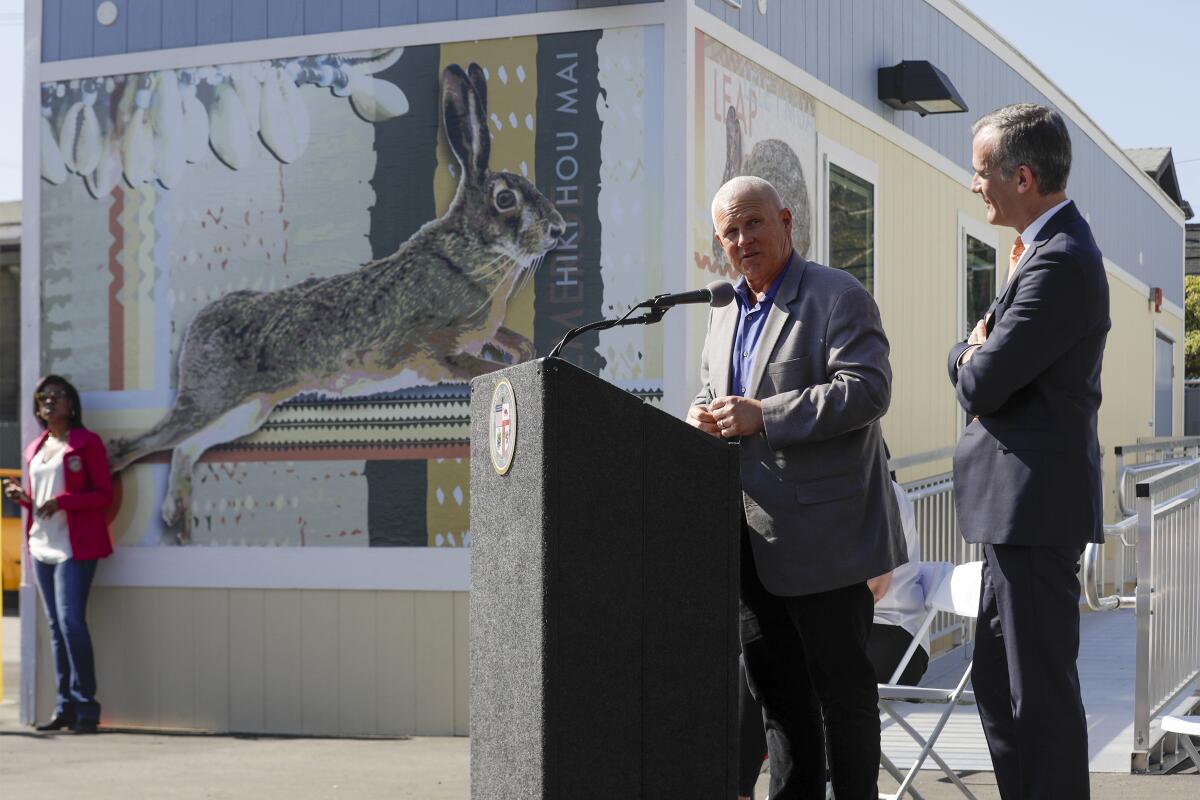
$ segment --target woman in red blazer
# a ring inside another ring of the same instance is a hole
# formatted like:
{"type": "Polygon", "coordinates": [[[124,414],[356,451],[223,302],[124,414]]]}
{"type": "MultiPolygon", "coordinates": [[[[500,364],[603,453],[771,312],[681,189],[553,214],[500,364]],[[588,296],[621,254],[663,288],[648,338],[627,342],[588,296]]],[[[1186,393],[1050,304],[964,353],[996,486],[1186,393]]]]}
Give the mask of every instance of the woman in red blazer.
{"type": "Polygon", "coordinates": [[[44,432],[26,447],[24,455],[26,487],[7,481],[4,495],[27,508],[26,543],[49,623],[58,684],[56,708],[52,719],[37,730],[55,730],[70,727],[77,733],[96,733],[101,708],[95,698],[96,680],[92,643],[86,623],[86,603],[98,560],[113,552],[104,510],[112,503],[112,486],[105,448],[100,438],[82,425],[80,397],[74,386],[62,376],[49,375],[38,381],[34,394],[34,413],[44,432]]]}

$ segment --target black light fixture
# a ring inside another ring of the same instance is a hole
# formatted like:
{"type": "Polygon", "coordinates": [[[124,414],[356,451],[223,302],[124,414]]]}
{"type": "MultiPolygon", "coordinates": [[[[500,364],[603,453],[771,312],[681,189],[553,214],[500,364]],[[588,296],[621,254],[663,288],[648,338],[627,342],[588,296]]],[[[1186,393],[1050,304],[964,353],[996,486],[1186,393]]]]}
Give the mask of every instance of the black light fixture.
{"type": "Polygon", "coordinates": [[[928,114],[957,113],[969,111],[967,105],[946,75],[928,61],[906,61],[891,67],[879,68],[878,73],[878,98],[895,109],[917,111],[922,117],[928,114]]]}

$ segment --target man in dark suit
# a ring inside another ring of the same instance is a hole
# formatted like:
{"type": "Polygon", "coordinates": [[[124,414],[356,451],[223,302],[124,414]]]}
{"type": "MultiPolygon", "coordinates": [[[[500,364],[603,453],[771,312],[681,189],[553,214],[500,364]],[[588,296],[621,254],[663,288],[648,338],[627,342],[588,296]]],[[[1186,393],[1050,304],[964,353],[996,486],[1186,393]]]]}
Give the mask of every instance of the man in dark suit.
{"type": "Polygon", "coordinates": [[[889,476],[879,423],[890,402],[889,348],[874,301],[851,274],[805,261],[791,249],[791,216],[772,185],[758,177],[738,177],[725,184],[712,201],[717,241],[742,277],[736,288],[737,302],[711,312],[702,358],[700,391],[689,413],[689,422],[712,435],[740,442],[744,507],[740,621],[744,660],[751,689],[762,703],[771,768],[771,799],[824,798],[826,736],[831,780],[839,800],[875,800],[881,741],[875,675],[866,648],[874,601],[866,582],[906,562],[905,540],[889,476]]]}
{"type": "Polygon", "coordinates": [[[1079,637],[1077,561],[1086,543],[1102,541],[1102,496],[1097,424],[1102,356],[1110,324],[1108,285],[1103,261],[1089,227],[1065,193],[1071,158],[1070,136],[1059,113],[1041,106],[1024,104],[1004,107],[980,119],[973,128],[973,191],[982,196],[990,224],[1012,227],[1020,234],[1014,243],[1007,284],[967,340],[950,349],[948,369],[962,407],[974,418],[961,437],[954,458],[955,501],[960,529],[966,541],[983,543],[984,564],[973,672],[974,689],[1002,798],[1009,800],[1080,800],[1089,796],[1087,733],[1076,665],[1079,637]]]}

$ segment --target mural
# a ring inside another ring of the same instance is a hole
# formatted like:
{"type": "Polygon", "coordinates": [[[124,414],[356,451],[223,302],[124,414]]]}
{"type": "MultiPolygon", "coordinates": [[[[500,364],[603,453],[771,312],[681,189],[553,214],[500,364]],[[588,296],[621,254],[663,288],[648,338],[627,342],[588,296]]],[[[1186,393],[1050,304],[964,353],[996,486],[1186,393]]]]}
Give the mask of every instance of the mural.
{"type": "MultiPolygon", "coordinates": [[[[114,531],[125,544],[464,546],[468,544],[467,383],[471,377],[545,353],[569,327],[662,290],[655,227],[662,173],[648,166],[661,150],[660,87],[646,87],[647,66],[662,61],[658,30],[622,29],[342,54],[98,78],[42,86],[43,366],[79,383],[91,425],[106,436],[121,495],[114,531]]],[[[653,400],[663,393],[660,332],[582,339],[564,355],[607,379],[653,400]]]]}
{"type": "MultiPolygon", "coordinates": [[[[801,256],[812,259],[814,252],[816,150],[815,102],[809,94],[698,30],[695,51],[695,133],[693,194],[690,205],[690,238],[693,266],[692,286],[700,287],[719,276],[735,281],[739,278],[715,240],[711,214],[711,200],[723,183],[738,175],[756,175],[773,183],[793,215],[792,244],[801,256]]],[[[700,343],[704,336],[704,318],[694,314],[689,320],[688,374],[693,386],[698,379],[700,343]]]]}
{"type": "Polygon", "coordinates": [[[816,173],[815,105],[811,96],[733,50],[697,31],[696,54],[696,176],[696,194],[693,201],[693,258],[696,268],[735,279],[735,275],[712,235],[711,200],[722,183],[741,175],[755,175],[773,183],[793,215],[793,246],[802,257],[812,257],[814,216],[813,179],[816,173]]]}

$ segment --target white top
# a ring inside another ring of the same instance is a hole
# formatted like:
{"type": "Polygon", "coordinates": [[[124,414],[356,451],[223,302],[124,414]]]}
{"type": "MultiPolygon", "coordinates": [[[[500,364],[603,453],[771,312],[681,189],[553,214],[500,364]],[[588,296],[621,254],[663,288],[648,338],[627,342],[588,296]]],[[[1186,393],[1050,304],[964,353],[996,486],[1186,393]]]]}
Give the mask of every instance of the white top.
{"type": "MultiPolygon", "coordinates": [[[[921,557],[920,544],[916,529],[914,510],[910,501],[901,486],[893,480],[892,484],[900,511],[909,559],[907,563],[894,569],[889,590],[874,607],[873,623],[900,626],[914,636],[925,616],[925,590],[918,580],[921,557]]],[[[927,632],[921,643],[928,655],[930,649],[929,636],[927,632]]]]}
{"type": "Polygon", "coordinates": [[[1024,248],[1024,252],[1011,272],[1015,274],[1024,263],[1032,245],[1046,222],[1070,202],[1069,198],[1053,206],[1033,221],[1020,235],[1024,248]]]}
{"type": "MultiPolygon", "coordinates": [[[[63,456],[68,443],[49,435],[30,463],[31,494],[34,510],[64,491],[63,456]]],[[[72,558],[73,554],[68,532],[67,513],[60,509],[48,519],[42,519],[34,515],[29,534],[29,552],[40,563],[57,564],[72,558]]]]}

